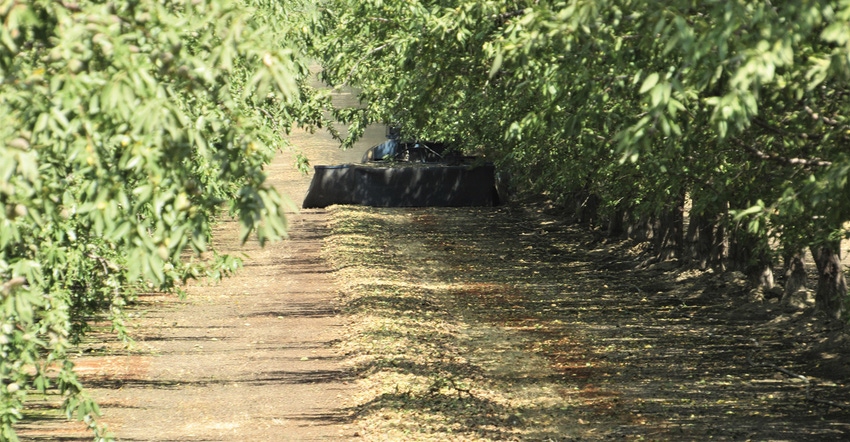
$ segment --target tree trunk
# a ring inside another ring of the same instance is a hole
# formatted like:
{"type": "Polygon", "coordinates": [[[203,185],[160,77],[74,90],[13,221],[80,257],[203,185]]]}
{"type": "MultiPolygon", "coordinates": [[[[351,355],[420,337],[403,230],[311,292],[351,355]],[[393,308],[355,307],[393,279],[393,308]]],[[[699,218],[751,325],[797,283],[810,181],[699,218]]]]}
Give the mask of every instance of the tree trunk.
{"type": "Polygon", "coordinates": [[[725,230],[721,224],[722,215],[717,214],[695,213],[691,212],[685,241],[688,249],[686,253],[688,259],[703,271],[710,267],[715,268],[721,266],[725,251],[725,230]]]}
{"type": "Polygon", "coordinates": [[[743,229],[737,229],[732,236],[729,256],[732,268],[740,269],[748,278],[752,282],[763,288],[768,289],[773,288],[774,284],[773,269],[769,248],[764,238],[743,229]]]}
{"type": "Polygon", "coordinates": [[[700,227],[704,222],[704,216],[700,213],[692,211],[688,215],[687,224],[687,228],[685,232],[683,257],[686,263],[691,264],[695,262],[700,269],[705,269],[705,263],[701,261],[701,257],[708,254],[700,250],[701,246],[701,238],[703,233],[700,227]]]}
{"type": "Polygon", "coordinates": [[[655,224],[654,218],[647,216],[641,216],[638,220],[630,224],[627,231],[627,236],[639,242],[643,242],[651,240],[655,235],[655,224]]]}
{"type": "Polygon", "coordinates": [[[598,218],[598,210],[601,203],[601,200],[598,195],[586,191],[582,191],[576,200],[575,205],[576,221],[581,224],[595,224],[598,218]]]}
{"type": "Polygon", "coordinates": [[[833,243],[810,248],[817,267],[819,277],[815,296],[816,308],[827,314],[831,318],[840,320],[843,315],[847,293],[847,286],[840,259],[840,244],[833,243]]]}
{"type": "Polygon", "coordinates": [[[802,250],[785,256],[784,261],[785,272],[784,274],[785,278],[784,291],[785,295],[790,295],[802,290],[806,289],[807,278],[802,250]]]}
{"type": "Polygon", "coordinates": [[[768,262],[767,263],[763,263],[758,271],[758,285],[766,289],[770,289],[774,288],[775,284],[774,273],[772,263],[768,262]]]}
{"type": "Polygon", "coordinates": [[[712,259],[716,259],[716,265],[721,271],[725,271],[727,266],[726,265],[729,255],[729,241],[726,224],[718,223],[712,242],[711,255],[712,259]]]}
{"type": "Polygon", "coordinates": [[[619,237],[624,233],[625,229],[625,211],[624,209],[617,207],[611,215],[608,221],[608,235],[611,237],[619,237]]]}
{"type": "Polygon", "coordinates": [[[658,260],[663,261],[681,258],[683,254],[684,234],[684,204],[685,196],[683,192],[675,202],[666,208],[659,218],[657,233],[654,246],[658,254],[658,260]]]}

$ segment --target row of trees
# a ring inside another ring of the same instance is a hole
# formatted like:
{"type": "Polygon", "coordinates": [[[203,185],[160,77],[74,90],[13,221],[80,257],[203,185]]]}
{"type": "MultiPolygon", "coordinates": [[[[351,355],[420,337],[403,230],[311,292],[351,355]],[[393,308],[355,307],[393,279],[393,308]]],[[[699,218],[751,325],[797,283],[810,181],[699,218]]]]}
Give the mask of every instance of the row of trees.
{"type": "Polygon", "coordinates": [[[68,358],[69,348],[81,339],[94,321],[107,321],[118,334],[124,335],[122,307],[145,291],[176,291],[188,279],[229,273],[240,265],[237,259],[216,254],[213,259],[200,259],[201,252],[209,251],[211,224],[223,211],[240,219],[245,240],[255,233],[261,242],[282,236],[286,228],[280,195],[266,184],[263,167],[284,144],[281,133],[296,125],[312,125],[321,122],[321,100],[302,85],[309,72],[302,48],[307,40],[302,27],[315,15],[309,2],[247,1],[74,0],[0,0],[0,193],[0,441],[17,440],[12,424],[23,418],[28,393],[57,391],[64,396],[67,416],[88,422],[98,438],[104,436],[96,425],[97,405],[85,395],[68,358]]]}
{"type": "Polygon", "coordinates": [[[785,262],[787,294],[805,285],[804,251],[811,250],[819,275],[816,298],[819,308],[837,319],[846,311],[847,291],[840,259],[840,241],[848,235],[844,225],[850,218],[850,121],[850,2],[843,0],[798,2],[598,0],[473,1],[469,0],[330,0],[325,3],[320,32],[327,36],[317,55],[322,59],[329,84],[361,87],[365,109],[340,114],[359,128],[370,122],[389,121],[416,135],[453,140],[470,149],[483,149],[521,184],[575,207],[575,218],[606,225],[613,234],[627,232],[653,241],[656,260],[678,259],[691,265],[738,268],[767,287],[773,286],[773,263],[785,262]]]}
{"type": "Polygon", "coordinates": [[[256,232],[260,241],[278,237],[286,230],[279,195],[265,184],[264,164],[286,144],[280,135],[295,125],[324,126],[328,100],[306,87],[309,60],[320,59],[329,85],[359,87],[364,107],[334,110],[333,117],[351,125],[343,144],[349,146],[369,123],[392,122],[414,135],[447,140],[470,150],[483,150],[513,175],[514,182],[576,208],[575,217],[654,240],[657,259],[675,258],[701,266],[734,266],[772,285],[772,264],[784,257],[787,269],[801,270],[803,250],[812,250],[820,276],[817,295],[820,308],[837,318],[844,314],[846,294],[839,247],[850,210],[848,139],[850,60],[850,0],[796,2],[600,0],[325,0],[318,2],[263,0],[0,0],[0,317],[0,440],[15,440],[13,424],[22,417],[28,392],[57,388],[66,398],[65,411],[95,427],[96,405],[86,397],[66,355],[96,319],[108,319],[119,334],[123,333],[122,307],[144,290],[176,291],[188,279],[231,272],[239,262],[225,255],[202,261],[199,253],[209,250],[210,225],[224,211],[241,220],[245,240],[256,232]],[[690,214],[686,229],[683,216],[686,203],[690,214]]]}

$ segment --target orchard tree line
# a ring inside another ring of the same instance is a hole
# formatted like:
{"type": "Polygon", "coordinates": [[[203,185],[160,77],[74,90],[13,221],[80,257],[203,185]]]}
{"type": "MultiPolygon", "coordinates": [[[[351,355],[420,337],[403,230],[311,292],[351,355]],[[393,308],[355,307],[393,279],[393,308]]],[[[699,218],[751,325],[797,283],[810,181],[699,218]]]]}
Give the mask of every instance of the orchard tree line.
{"type": "Polygon", "coordinates": [[[264,167],[278,151],[292,152],[285,134],[294,127],[327,128],[349,147],[370,123],[392,123],[411,136],[440,139],[493,158],[519,188],[543,194],[572,210],[575,219],[652,242],[656,261],[676,259],[684,265],[742,270],[767,288],[774,284],[773,267],[786,269],[786,294],[805,285],[804,252],[811,251],[818,272],[817,307],[836,319],[844,316],[848,297],[839,250],[850,215],[850,122],[850,0],[797,2],[598,0],[579,1],[343,0],[0,0],[0,315],[0,440],[16,440],[13,424],[25,416],[28,394],[59,392],[67,416],[87,422],[97,438],[108,437],[96,423],[97,408],[74,373],[69,353],[94,325],[106,323],[125,338],[123,308],[143,292],[177,292],[188,279],[226,275],[239,267],[238,259],[217,253],[210,245],[211,226],[219,216],[232,216],[241,221],[243,240],[280,238],[286,229],[281,196],[265,183],[264,167]],[[357,87],[363,106],[332,110],[327,93],[309,88],[310,65],[319,62],[327,85],[357,87]],[[340,132],[332,121],[349,127],[340,132]]]}
{"type": "Polygon", "coordinates": [[[238,260],[210,249],[211,226],[219,216],[233,216],[241,222],[243,241],[254,235],[260,242],[281,237],[286,229],[281,195],[267,185],[263,167],[286,144],[281,134],[295,126],[321,125],[323,100],[302,85],[309,72],[304,49],[306,38],[304,25],[313,15],[310,2],[198,0],[0,0],[0,195],[0,441],[18,440],[12,425],[25,416],[28,395],[45,392],[62,394],[64,413],[89,424],[98,440],[108,436],[96,423],[97,408],[75,374],[68,353],[97,322],[126,338],[124,307],[142,293],[154,291],[177,292],[185,281],[195,278],[226,275],[240,266],[238,260]]]}
{"type": "Polygon", "coordinates": [[[392,122],[411,134],[454,141],[466,148],[485,152],[522,187],[545,194],[572,210],[574,219],[605,227],[611,235],[627,234],[651,243],[655,261],[674,259],[686,266],[739,270],[766,289],[774,288],[774,268],[785,268],[785,295],[792,295],[807,284],[803,256],[810,250],[818,276],[815,293],[817,308],[838,319],[847,311],[847,289],[839,252],[850,215],[850,1],[647,0],[495,1],[440,0],[432,1],[335,0],[324,3],[320,31],[325,37],[319,51],[327,83],[360,87],[365,108],[341,114],[359,128],[371,122],[392,122]]]}

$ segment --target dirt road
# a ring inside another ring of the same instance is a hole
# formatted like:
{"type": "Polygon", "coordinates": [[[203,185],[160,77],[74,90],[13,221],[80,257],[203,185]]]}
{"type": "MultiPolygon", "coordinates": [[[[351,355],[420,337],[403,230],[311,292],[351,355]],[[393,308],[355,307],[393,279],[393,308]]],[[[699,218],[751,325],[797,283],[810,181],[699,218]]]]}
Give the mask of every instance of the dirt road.
{"type": "Polygon", "coordinates": [[[355,421],[364,439],[384,441],[601,441],[616,440],[703,441],[707,440],[824,441],[850,440],[850,406],[847,402],[850,373],[849,345],[839,326],[808,310],[786,310],[776,297],[756,302],[741,274],[641,266],[641,248],[627,240],[594,236],[587,227],[572,225],[542,205],[531,203],[492,208],[383,209],[341,206],[333,210],[327,251],[343,291],[339,306],[351,317],[344,346],[357,374],[355,421]]]}

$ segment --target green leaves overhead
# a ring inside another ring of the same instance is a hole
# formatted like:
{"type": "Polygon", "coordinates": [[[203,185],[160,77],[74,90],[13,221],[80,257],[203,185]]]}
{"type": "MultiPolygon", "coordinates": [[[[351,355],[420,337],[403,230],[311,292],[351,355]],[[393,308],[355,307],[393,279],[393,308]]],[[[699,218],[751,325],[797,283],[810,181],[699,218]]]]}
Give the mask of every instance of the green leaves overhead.
{"type": "MultiPolygon", "coordinates": [[[[838,1],[775,4],[742,1],[694,3],[688,0],[660,3],[643,0],[506,2],[464,1],[355,2],[340,0],[327,2],[324,24],[327,33],[321,53],[328,82],[360,86],[366,111],[352,115],[370,121],[396,122],[417,135],[459,140],[468,150],[484,146],[491,156],[513,171],[516,178],[548,193],[567,197],[579,187],[644,207],[640,211],[657,211],[671,195],[685,190],[694,200],[727,201],[732,208],[747,209],[760,198],[772,209],[746,212],[766,219],[760,225],[778,229],[776,213],[786,213],[791,200],[814,211],[810,202],[830,200],[817,195],[836,186],[812,186],[810,179],[819,182],[842,167],[846,158],[850,32],[847,26],[850,2],[838,1]],[[754,175],[754,180],[739,180],[743,174],[754,175]]],[[[787,219],[780,224],[797,223],[810,227],[808,221],[787,219]]]]}
{"type": "MultiPolygon", "coordinates": [[[[680,222],[687,201],[692,219],[711,224],[690,232],[691,239],[724,237],[732,246],[715,245],[712,261],[752,270],[754,260],[770,260],[769,243],[786,252],[825,244],[833,251],[836,238],[849,236],[845,226],[850,217],[847,182],[850,102],[850,2],[843,0],[803,2],[694,1],[594,0],[501,2],[453,0],[391,2],[334,0],[326,2],[323,45],[317,55],[322,61],[330,84],[360,87],[364,108],[347,114],[356,129],[373,120],[399,125],[410,135],[458,142],[467,150],[487,154],[522,187],[540,192],[578,211],[598,207],[601,215],[617,223],[680,222]]],[[[683,226],[674,227],[673,256],[683,252],[683,226]]],[[[671,257],[659,249],[659,260],[671,257]]]]}

